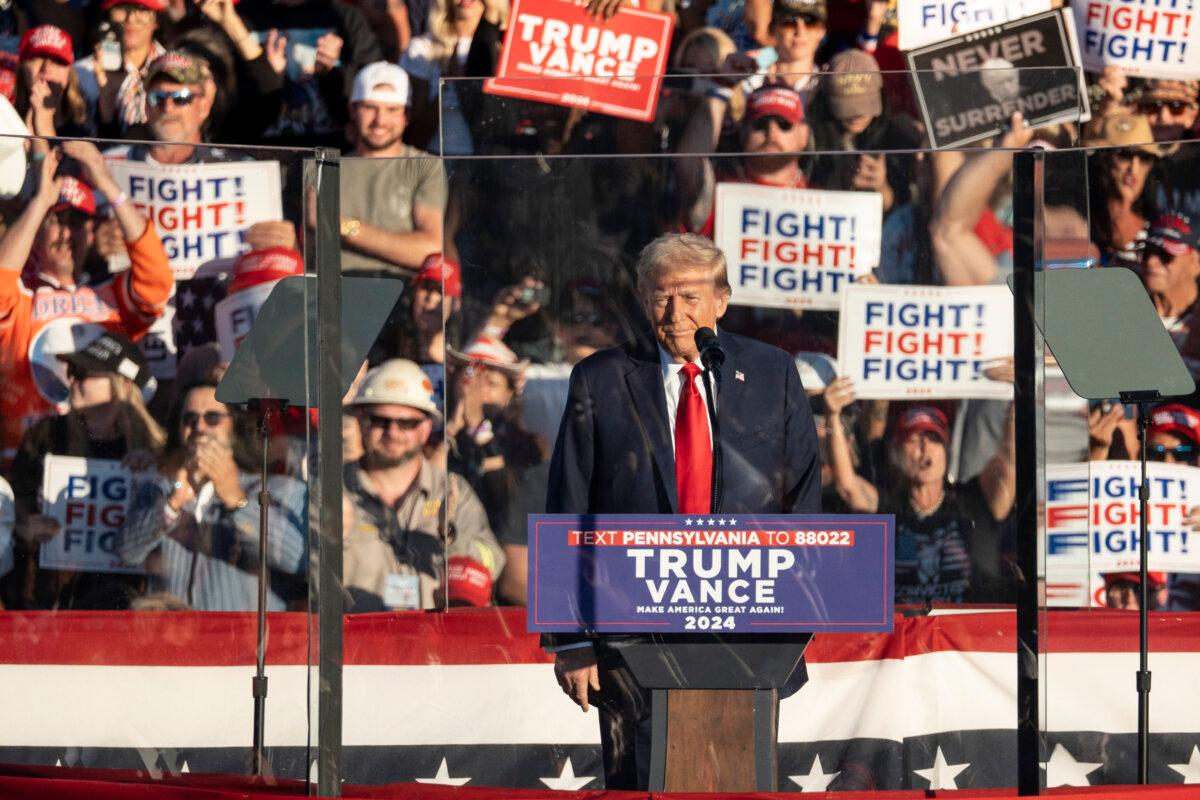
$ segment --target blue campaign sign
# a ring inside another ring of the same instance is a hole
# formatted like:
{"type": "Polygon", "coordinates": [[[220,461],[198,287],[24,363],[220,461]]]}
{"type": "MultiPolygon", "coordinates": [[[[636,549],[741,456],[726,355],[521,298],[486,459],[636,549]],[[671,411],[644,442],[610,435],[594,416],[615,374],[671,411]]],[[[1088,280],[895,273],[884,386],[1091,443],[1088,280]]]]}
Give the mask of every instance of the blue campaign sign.
{"type": "Polygon", "coordinates": [[[752,515],[691,517],[680,515],[557,515],[530,515],[528,628],[538,632],[656,633],[708,631],[767,633],[834,631],[888,632],[892,630],[894,560],[892,515],[752,515]]]}

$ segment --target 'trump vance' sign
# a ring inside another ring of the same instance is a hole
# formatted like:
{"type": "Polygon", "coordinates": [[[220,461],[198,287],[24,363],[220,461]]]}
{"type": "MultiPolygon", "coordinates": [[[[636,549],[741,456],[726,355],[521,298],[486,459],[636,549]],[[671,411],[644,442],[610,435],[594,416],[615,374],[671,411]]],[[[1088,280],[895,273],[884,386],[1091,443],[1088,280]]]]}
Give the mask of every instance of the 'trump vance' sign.
{"type": "Polygon", "coordinates": [[[39,566],[45,569],[122,573],[141,573],[143,569],[123,564],[116,554],[114,540],[117,531],[124,525],[130,498],[131,474],[119,461],[50,455],[45,458],[42,491],[42,512],[57,520],[61,527],[60,533],[40,548],[39,566]]]}
{"type": "Polygon", "coordinates": [[[484,83],[484,91],[493,94],[587,109],[592,111],[647,122],[654,118],[674,22],[672,15],[625,8],[606,21],[597,20],[587,13],[585,5],[569,0],[516,0],[512,6],[511,17],[495,76],[484,83]]]}
{"type": "Polygon", "coordinates": [[[1083,64],[1086,69],[1099,72],[1107,65],[1117,65],[1135,76],[1192,79],[1200,72],[1200,48],[1188,45],[1200,32],[1200,23],[1193,9],[1193,0],[1078,0],[1070,5],[1074,8],[1076,25],[1080,32],[1083,64]]]}
{"type": "Polygon", "coordinates": [[[891,631],[893,578],[892,515],[766,515],[690,517],[679,515],[530,515],[529,520],[529,630],[547,632],[679,632],[712,630],[742,632],[891,631]]]}
{"type": "Polygon", "coordinates": [[[798,307],[818,309],[837,309],[842,289],[860,276],[869,274],[879,263],[881,244],[882,197],[878,193],[797,189],[722,182],[716,186],[716,200],[714,241],[726,254],[733,304],[779,308],[798,307]]]}
{"type": "MultiPolygon", "coordinates": [[[[252,161],[175,165],[113,160],[108,165],[116,181],[135,207],[155,225],[177,280],[189,280],[200,265],[215,259],[236,256],[242,249],[244,233],[253,223],[282,219],[280,165],[275,161],[256,162],[252,161]]],[[[122,256],[123,263],[114,258],[109,266],[115,270],[128,265],[127,257],[122,256]]]]}
{"type": "Polygon", "coordinates": [[[988,379],[983,371],[1013,352],[1012,294],[1004,286],[958,287],[920,287],[856,284],[843,292],[840,318],[838,358],[844,374],[852,378],[859,398],[896,399],[927,397],[952,398],[1006,398],[1012,395],[1012,384],[988,379]]]}

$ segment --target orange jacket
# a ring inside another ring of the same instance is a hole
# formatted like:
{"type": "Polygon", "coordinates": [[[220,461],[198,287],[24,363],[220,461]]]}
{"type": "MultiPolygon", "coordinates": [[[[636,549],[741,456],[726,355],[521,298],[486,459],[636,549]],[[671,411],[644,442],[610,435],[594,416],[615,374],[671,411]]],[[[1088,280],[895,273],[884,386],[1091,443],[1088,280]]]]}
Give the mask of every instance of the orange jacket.
{"type": "Polygon", "coordinates": [[[63,410],[58,406],[65,401],[60,373],[56,376],[45,368],[57,365],[52,353],[71,349],[71,325],[88,322],[122,333],[137,341],[163,312],[175,282],[166,253],[153,226],[149,224],[138,241],[125,243],[132,263],[131,268],[96,286],[58,287],[48,280],[25,280],[17,271],[0,269],[0,460],[7,464],[15,452],[24,430],[38,418],[63,410]]]}

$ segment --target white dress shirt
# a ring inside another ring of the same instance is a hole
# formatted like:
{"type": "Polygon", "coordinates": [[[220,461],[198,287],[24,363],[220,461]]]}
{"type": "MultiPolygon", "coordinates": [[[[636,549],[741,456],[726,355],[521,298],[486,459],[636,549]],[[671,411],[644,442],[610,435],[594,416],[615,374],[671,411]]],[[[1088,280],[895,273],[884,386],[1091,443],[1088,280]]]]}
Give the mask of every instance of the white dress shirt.
{"type": "MultiPolygon", "coordinates": [[[[679,402],[683,388],[683,379],[681,375],[681,371],[684,365],[674,361],[673,357],[658,343],[658,349],[663,377],[668,421],[670,430],[670,440],[674,452],[676,420],[679,402]]],[[[702,372],[695,376],[694,381],[699,390],[704,406],[706,421],[708,420],[707,394],[702,372]]],[[[710,440],[710,447],[712,442],[712,426],[710,422],[708,429],[710,440]]]]}

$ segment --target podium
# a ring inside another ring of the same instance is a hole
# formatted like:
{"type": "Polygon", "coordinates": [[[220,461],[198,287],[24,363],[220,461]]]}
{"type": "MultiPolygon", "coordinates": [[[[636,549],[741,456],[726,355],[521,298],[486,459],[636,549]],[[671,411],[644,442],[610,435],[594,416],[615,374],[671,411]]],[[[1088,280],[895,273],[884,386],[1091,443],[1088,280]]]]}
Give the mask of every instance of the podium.
{"type": "Polygon", "coordinates": [[[729,792],[778,791],[777,733],[779,700],[796,692],[808,678],[802,655],[814,632],[891,632],[892,624],[894,518],[889,515],[739,515],[737,520],[692,518],[674,515],[530,515],[528,629],[548,633],[583,632],[602,637],[607,648],[620,654],[634,679],[651,697],[650,791],[729,792]]]}
{"type": "Polygon", "coordinates": [[[622,656],[637,682],[651,693],[652,728],[649,791],[719,792],[778,791],[777,727],[780,692],[796,691],[807,678],[802,656],[812,634],[770,635],[682,635],[639,638],[609,643],[622,656]]]}

